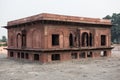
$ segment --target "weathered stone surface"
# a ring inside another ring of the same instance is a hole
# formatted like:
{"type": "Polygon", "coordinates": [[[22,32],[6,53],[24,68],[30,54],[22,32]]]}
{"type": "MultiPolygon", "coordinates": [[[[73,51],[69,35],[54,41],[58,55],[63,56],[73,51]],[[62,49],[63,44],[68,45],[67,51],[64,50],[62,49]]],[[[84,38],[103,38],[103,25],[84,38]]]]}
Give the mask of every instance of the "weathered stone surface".
{"type": "Polygon", "coordinates": [[[90,18],[79,17],[67,16],[58,15],[50,14],[43,13],[43,14],[38,15],[30,17],[17,20],[8,22],[8,26],[5,27],[8,29],[8,57],[13,57],[23,59],[34,60],[38,59],[36,60],[43,62],[49,62],[53,61],[54,57],[53,54],[58,54],[60,55],[55,55],[55,59],[59,59],[60,61],[64,61],[69,60],[73,58],[78,59],[91,57],[96,58],[94,57],[107,56],[111,56],[111,48],[112,50],[111,43],[111,23],[109,20],[105,20],[90,18]],[[35,54],[39,54],[39,58],[37,55],[35,58],[35,54]],[[52,35],[58,35],[53,38],[52,35]],[[18,53],[20,53],[20,57],[18,57],[18,53]],[[75,53],[74,55],[70,55],[73,53],[75,53]],[[53,45],[53,43],[56,44],[58,45],[53,45]],[[76,23],[77,21],[79,24],[79,25],[76,23]],[[103,36],[103,38],[100,37],[103,36]],[[26,54],[27,52],[28,54],[28,55],[26,54]],[[35,21],[37,22],[32,22],[35,21]],[[103,54],[105,55],[100,55],[103,54]],[[57,38],[58,36],[58,40],[57,38]],[[82,57],[81,55],[82,53],[82,57]]]}
{"type": "Polygon", "coordinates": [[[102,24],[111,25],[111,21],[110,20],[95,18],[91,18],[83,17],[69,16],[61,15],[53,14],[44,13],[40,14],[33,16],[28,17],[16,20],[8,22],[8,26],[10,26],[20,24],[30,22],[41,20],[49,20],[53,21],[51,20],[58,21],[64,21],[67,22],[65,21],[70,22],[74,22],[85,23],[98,24],[102,24]]]}

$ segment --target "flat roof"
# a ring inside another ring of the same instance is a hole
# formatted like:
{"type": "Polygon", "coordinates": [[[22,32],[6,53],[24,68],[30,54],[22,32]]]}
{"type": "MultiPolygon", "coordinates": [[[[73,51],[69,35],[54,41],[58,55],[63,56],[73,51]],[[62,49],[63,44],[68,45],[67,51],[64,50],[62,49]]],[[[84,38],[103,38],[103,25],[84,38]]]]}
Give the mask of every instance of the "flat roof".
{"type": "Polygon", "coordinates": [[[43,20],[53,21],[57,21],[72,22],[83,23],[96,24],[111,25],[112,25],[111,22],[111,20],[104,19],[94,18],[81,17],[75,16],[70,16],[62,15],[54,14],[46,13],[42,13],[37,15],[36,15],[24,18],[11,21],[9,21],[7,26],[10,26],[22,24],[31,22],[43,20]]]}

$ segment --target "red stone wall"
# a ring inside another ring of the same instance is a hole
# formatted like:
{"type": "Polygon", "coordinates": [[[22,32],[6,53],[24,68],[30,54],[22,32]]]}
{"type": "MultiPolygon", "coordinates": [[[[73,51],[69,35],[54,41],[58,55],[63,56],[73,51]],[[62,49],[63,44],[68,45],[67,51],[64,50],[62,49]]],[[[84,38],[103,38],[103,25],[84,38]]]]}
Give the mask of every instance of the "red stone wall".
{"type": "Polygon", "coordinates": [[[20,35],[22,30],[26,30],[27,31],[26,42],[26,48],[43,48],[44,46],[44,34],[43,36],[44,32],[44,28],[43,25],[39,24],[33,24],[35,25],[30,24],[32,25],[19,26],[15,28],[12,28],[8,29],[8,48],[21,48],[21,35],[18,39],[18,40],[17,39],[17,36],[19,33],[20,35]],[[18,42],[19,43],[17,47],[17,42],[18,41],[18,42]]]}
{"type": "Polygon", "coordinates": [[[109,50],[95,50],[93,51],[74,51],[62,52],[58,52],[46,53],[32,52],[22,52],[24,51],[20,52],[21,51],[8,51],[8,58],[22,59],[33,61],[34,61],[34,54],[39,54],[39,60],[38,61],[42,63],[52,62],[52,54],[60,54],[60,60],[57,61],[65,61],[72,60],[71,52],[72,53],[77,53],[77,58],[75,59],[80,59],[95,58],[102,57],[101,55],[101,52],[106,51],[107,55],[106,53],[106,56],[102,56],[105,57],[111,57],[111,51],[109,50]],[[80,58],[79,55],[83,52],[85,52],[85,58],[80,58]],[[92,56],[91,57],[87,57],[87,53],[89,52],[92,52],[92,56]],[[25,54],[26,53],[28,53],[28,59],[26,59],[25,54]],[[24,54],[24,58],[21,58],[21,54],[23,53],[24,54]],[[13,52],[13,57],[10,56],[10,53],[13,52]],[[17,54],[18,56],[18,52],[20,53],[20,58],[18,58],[17,54]]]}
{"type": "MultiPolygon", "coordinates": [[[[95,50],[91,51],[92,53],[92,58],[99,57],[102,50],[98,50],[96,48],[103,48],[105,52],[106,50],[107,52],[107,56],[111,56],[111,49],[107,50],[104,48],[109,48],[111,45],[111,41],[110,28],[107,28],[103,26],[102,27],[98,26],[94,27],[90,26],[80,26],[56,25],[45,24],[43,25],[39,23],[35,23],[35,24],[26,25],[8,29],[8,48],[16,49],[20,49],[24,51],[20,51],[8,50],[8,57],[10,57],[10,53],[11,51],[15,53],[14,54],[13,58],[17,58],[17,54],[18,52],[22,53],[29,53],[29,58],[28,60],[34,61],[34,54],[39,54],[39,61],[43,63],[50,62],[52,61],[51,56],[53,54],[60,54],[60,61],[64,61],[71,60],[71,53],[75,52],[76,54],[77,52],[77,59],[82,59],[79,56],[79,55],[82,51],[74,51],[74,50],[63,52],[65,51],[49,52],[37,52],[31,51],[33,52],[27,51],[29,52],[25,51],[24,50],[21,46],[21,36],[19,35],[18,39],[17,40],[17,35],[22,33],[21,32],[22,30],[26,30],[27,33],[26,38],[26,47],[25,49],[44,49],[70,49],[71,47],[69,45],[69,33],[76,34],[76,30],[78,29],[80,34],[80,49],[82,50],[81,46],[82,44],[82,37],[81,37],[84,32],[91,33],[93,34],[93,46],[91,47],[89,46],[84,48],[88,50],[83,50],[84,53],[85,51],[85,58],[89,58],[87,56],[87,52],[91,52],[89,48],[93,48],[97,50],[95,50]],[[59,34],[59,45],[57,46],[53,46],[52,43],[52,34],[59,34]],[[101,35],[106,35],[106,44],[105,46],[101,46],[101,35]]],[[[75,43],[73,48],[78,48],[77,43],[76,45],[75,43]]],[[[75,36],[74,34],[73,36],[75,36]]]]}
{"type": "Polygon", "coordinates": [[[75,34],[77,28],[78,29],[80,30],[80,46],[82,42],[81,39],[82,33],[86,32],[89,33],[87,34],[92,33],[94,37],[93,42],[93,46],[91,47],[101,47],[101,39],[100,41],[101,35],[106,35],[106,46],[103,47],[110,47],[111,45],[111,41],[110,28],[99,27],[99,26],[94,27],[78,26],[74,26],[58,25],[47,25],[37,24],[33,24],[35,25],[30,25],[22,26],[22,27],[20,26],[16,28],[14,28],[8,29],[8,48],[17,48],[21,48],[21,39],[19,35],[18,40],[17,39],[17,35],[22,33],[20,32],[25,29],[27,31],[26,42],[27,42],[26,44],[26,48],[32,48],[30,49],[39,48],[46,48],[44,49],[53,48],[70,48],[69,43],[69,34],[71,33],[75,34]],[[52,34],[59,34],[59,45],[57,46],[52,46],[52,34]],[[18,43],[18,47],[17,46],[18,43]]]}
{"type": "MultiPolygon", "coordinates": [[[[76,29],[80,29],[80,36],[82,36],[83,31],[84,32],[91,33],[93,34],[93,46],[91,47],[97,47],[95,48],[100,47],[101,47],[101,35],[106,35],[106,46],[102,46],[105,47],[110,47],[111,45],[111,41],[110,41],[111,39],[110,28],[98,27],[100,26],[96,27],[98,26],[94,27],[90,27],[80,26],[72,26],[58,25],[46,25],[45,28],[45,48],[70,48],[69,43],[69,34],[72,33],[76,32],[76,29]],[[60,45],[58,46],[52,46],[52,37],[51,39],[52,35],[53,34],[59,34],[60,36],[60,45]]],[[[81,41],[80,46],[82,42],[81,39],[82,37],[80,37],[80,43],[81,41]]]]}
{"type": "Polygon", "coordinates": [[[94,38],[95,42],[94,43],[95,47],[101,47],[101,43],[99,42],[101,42],[100,37],[101,39],[101,35],[106,35],[106,46],[104,47],[110,47],[111,45],[111,40],[110,42],[111,38],[110,29],[109,28],[105,29],[107,28],[102,28],[98,29],[96,28],[95,32],[94,36],[95,34],[94,38]]]}

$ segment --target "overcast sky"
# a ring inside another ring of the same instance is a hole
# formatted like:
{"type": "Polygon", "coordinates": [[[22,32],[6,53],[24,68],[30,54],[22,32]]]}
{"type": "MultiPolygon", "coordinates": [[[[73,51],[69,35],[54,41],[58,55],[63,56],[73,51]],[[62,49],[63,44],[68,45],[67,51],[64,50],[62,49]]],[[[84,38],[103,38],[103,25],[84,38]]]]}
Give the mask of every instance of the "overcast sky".
{"type": "MultiPolygon", "coordinates": [[[[101,18],[105,17],[107,15],[112,15],[112,13],[120,13],[120,0],[0,0],[0,26],[6,26],[8,21],[14,20],[17,19],[34,15],[42,13],[52,13],[66,15],[81,16],[86,17],[101,18]]],[[[7,30],[2,28],[0,28],[0,39],[3,35],[7,36],[7,30]]]]}

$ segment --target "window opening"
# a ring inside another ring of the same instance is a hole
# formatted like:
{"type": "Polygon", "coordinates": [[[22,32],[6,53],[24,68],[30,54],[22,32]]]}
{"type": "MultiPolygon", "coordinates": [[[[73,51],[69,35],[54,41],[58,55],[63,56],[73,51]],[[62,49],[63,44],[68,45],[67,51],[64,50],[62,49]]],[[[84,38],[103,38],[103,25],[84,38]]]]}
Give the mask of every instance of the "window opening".
{"type": "Polygon", "coordinates": [[[101,35],[101,46],[105,46],[106,44],[106,35],[101,35]]]}
{"type": "Polygon", "coordinates": [[[38,61],[39,59],[39,54],[34,54],[34,60],[38,61]]]}
{"type": "Polygon", "coordinates": [[[10,52],[10,57],[13,57],[14,55],[14,53],[12,52],[10,52]]]}
{"type": "Polygon", "coordinates": [[[80,58],[85,58],[85,52],[81,52],[79,55],[80,58]]]}
{"type": "Polygon", "coordinates": [[[53,62],[55,60],[60,60],[60,54],[52,54],[52,58],[53,62]]]}
{"type": "Polygon", "coordinates": [[[73,36],[70,32],[69,39],[69,43],[70,47],[72,47],[74,42],[73,41],[73,36]]]}
{"type": "Polygon", "coordinates": [[[24,53],[21,53],[21,58],[24,58],[24,53]]]}
{"type": "Polygon", "coordinates": [[[73,59],[77,59],[77,53],[71,53],[72,60],[73,59]]]}
{"type": "Polygon", "coordinates": [[[55,46],[59,45],[59,34],[53,34],[52,37],[52,45],[55,46]]]}

